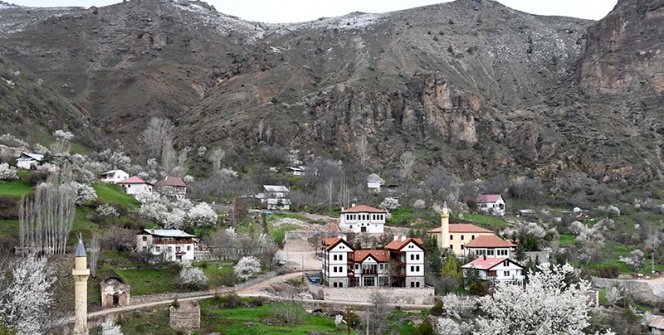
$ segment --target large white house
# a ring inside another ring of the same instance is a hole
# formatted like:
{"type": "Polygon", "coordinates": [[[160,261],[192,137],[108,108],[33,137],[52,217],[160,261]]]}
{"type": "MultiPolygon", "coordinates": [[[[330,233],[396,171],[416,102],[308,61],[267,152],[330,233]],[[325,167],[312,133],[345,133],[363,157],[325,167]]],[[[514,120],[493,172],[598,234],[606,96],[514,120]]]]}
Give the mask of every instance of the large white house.
{"type": "Polygon", "coordinates": [[[322,242],[322,253],[323,257],[321,273],[322,284],[331,287],[408,287],[417,288],[424,287],[424,255],[425,249],[421,240],[414,238],[407,238],[405,236],[396,238],[383,249],[377,250],[356,250],[342,238],[325,238],[322,242]]]}
{"type": "Polygon", "coordinates": [[[134,176],[120,181],[116,183],[121,185],[124,191],[128,194],[136,195],[142,193],[153,193],[153,185],[145,180],[137,176],[134,176]]]}
{"type": "Polygon", "coordinates": [[[505,202],[501,194],[483,194],[477,196],[476,201],[477,206],[478,210],[490,214],[503,216],[505,213],[505,202]]]}
{"type": "Polygon", "coordinates": [[[512,260],[505,257],[495,258],[491,258],[484,256],[462,266],[465,281],[469,277],[471,271],[478,271],[479,279],[485,281],[489,280],[494,281],[508,281],[517,284],[523,283],[524,277],[523,271],[524,267],[512,260]]]}
{"type": "Polygon", "coordinates": [[[346,232],[365,233],[384,233],[384,226],[387,212],[384,210],[374,208],[369,206],[362,205],[358,205],[341,211],[339,222],[339,226],[340,230],[346,232]]]}
{"type": "Polygon", "coordinates": [[[105,172],[101,174],[101,181],[105,183],[118,183],[118,182],[129,178],[129,175],[125,171],[116,169],[117,170],[112,170],[105,172]]]}
{"type": "Polygon", "coordinates": [[[280,185],[263,185],[264,191],[256,196],[261,199],[261,202],[267,204],[267,209],[274,210],[289,210],[291,201],[290,202],[289,190],[286,186],[280,185]]]}
{"type": "Polygon", "coordinates": [[[145,229],[137,235],[137,251],[142,252],[148,252],[154,255],[162,255],[163,259],[167,261],[176,261],[193,260],[195,251],[197,247],[197,240],[195,236],[186,233],[180,230],[165,230],[145,229]]]}

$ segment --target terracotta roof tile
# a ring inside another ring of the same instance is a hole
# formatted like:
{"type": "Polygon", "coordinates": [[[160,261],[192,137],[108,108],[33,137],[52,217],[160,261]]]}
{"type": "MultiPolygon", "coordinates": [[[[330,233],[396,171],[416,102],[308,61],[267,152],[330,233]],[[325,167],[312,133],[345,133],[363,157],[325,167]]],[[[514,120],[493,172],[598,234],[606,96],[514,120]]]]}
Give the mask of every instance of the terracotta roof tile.
{"type": "Polygon", "coordinates": [[[160,186],[164,185],[167,186],[186,187],[186,184],[178,177],[168,176],[163,179],[159,181],[154,185],[156,186],[160,186]]]}
{"type": "Polygon", "coordinates": [[[495,235],[482,235],[465,244],[465,248],[503,248],[516,247],[516,245],[510,242],[504,240],[495,235]]]}
{"type": "Polygon", "coordinates": [[[498,265],[504,261],[509,259],[507,258],[485,258],[481,257],[473,261],[462,266],[462,268],[473,268],[487,270],[492,268],[498,265]]]}
{"type": "Polygon", "coordinates": [[[424,250],[425,250],[422,239],[416,238],[405,238],[407,239],[403,240],[400,238],[396,239],[398,240],[394,240],[387,244],[385,248],[387,249],[394,250],[400,250],[405,246],[412,241],[424,250]]]}
{"type": "Polygon", "coordinates": [[[389,252],[386,250],[356,250],[354,252],[355,262],[363,262],[366,258],[371,257],[375,258],[379,262],[385,262],[389,261],[389,252]]]}
{"type": "Polygon", "coordinates": [[[478,203],[494,203],[502,197],[500,194],[483,194],[477,196],[476,201],[478,203]]]}
{"type": "Polygon", "coordinates": [[[375,213],[385,213],[386,211],[381,209],[377,209],[369,206],[363,205],[358,205],[344,210],[340,213],[360,213],[364,212],[375,213]]]}
{"type": "Polygon", "coordinates": [[[143,179],[137,176],[133,176],[133,177],[119,181],[118,184],[150,184],[150,183],[143,179]]]}

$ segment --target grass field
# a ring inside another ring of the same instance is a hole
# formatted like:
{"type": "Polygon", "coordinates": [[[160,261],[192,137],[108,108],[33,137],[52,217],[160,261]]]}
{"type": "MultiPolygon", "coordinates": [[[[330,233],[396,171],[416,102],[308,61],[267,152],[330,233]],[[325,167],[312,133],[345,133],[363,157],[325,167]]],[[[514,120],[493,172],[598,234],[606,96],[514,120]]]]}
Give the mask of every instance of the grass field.
{"type": "Polygon", "coordinates": [[[94,184],[93,187],[97,194],[99,199],[108,204],[113,203],[120,205],[128,209],[134,209],[140,207],[140,203],[132,196],[118,189],[113,186],[104,184],[94,184]]]}
{"type": "Polygon", "coordinates": [[[179,268],[172,266],[156,269],[126,269],[128,270],[113,269],[131,285],[131,294],[134,296],[154,294],[175,291],[180,291],[177,287],[179,279],[179,268]]]}
{"type": "Polygon", "coordinates": [[[463,221],[473,223],[478,223],[490,226],[493,228],[500,227],[508,227],[508,222],[501,217],[497,216],[488,215],[474,214],[469,213],[463,215],[463,221]]]}
{"type": "Polygon", "coordinates": [[[34,191],[34,188],[26,183],[25,181],[21,180],[15,180],[17,181],[5,182],[0,182],[0,195],[4,196],[8,196],[14,198],[20,198],[34,191]]]}

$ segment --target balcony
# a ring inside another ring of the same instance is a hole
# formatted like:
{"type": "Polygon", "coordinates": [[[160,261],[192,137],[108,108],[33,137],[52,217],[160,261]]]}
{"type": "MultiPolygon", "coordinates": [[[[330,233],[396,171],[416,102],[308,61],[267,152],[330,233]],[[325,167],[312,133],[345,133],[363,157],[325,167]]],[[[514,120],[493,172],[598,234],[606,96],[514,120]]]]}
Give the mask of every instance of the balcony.
{"type": "Polygon", "coordinates": [[[362,274],[377,274],[377,270],[375,269],[368,268],[366,269],[362,269],[362,274]]]}
{"type": "Polygon", "coordinates": [[[157,239],[153,239],[152,244],[193,244],[196,242],[192,239],[188,239],[174,240],[175,239],[167,240],[157,239]]]}

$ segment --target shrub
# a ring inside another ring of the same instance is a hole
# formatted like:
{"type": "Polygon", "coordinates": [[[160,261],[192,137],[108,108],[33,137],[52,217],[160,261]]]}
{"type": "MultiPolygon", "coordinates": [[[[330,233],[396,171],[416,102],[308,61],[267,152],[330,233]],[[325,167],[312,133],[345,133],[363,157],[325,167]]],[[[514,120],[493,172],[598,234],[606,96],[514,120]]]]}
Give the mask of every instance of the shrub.
{"type": "Polygon", "coordinates": [[[442,300],[438,300],[434,305],[429,311],[430,315],[439,316],[441,316],[443,313],[443,307],[444,305],[442,300]]]}

